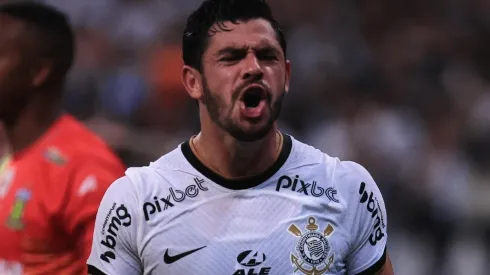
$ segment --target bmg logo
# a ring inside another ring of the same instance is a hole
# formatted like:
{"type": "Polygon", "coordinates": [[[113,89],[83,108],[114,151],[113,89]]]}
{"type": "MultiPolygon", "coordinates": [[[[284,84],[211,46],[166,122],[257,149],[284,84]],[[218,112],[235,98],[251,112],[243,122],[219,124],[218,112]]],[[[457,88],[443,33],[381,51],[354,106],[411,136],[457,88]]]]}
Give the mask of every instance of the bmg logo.
{"type": "Polygon", "coordinates": [[[361,195],[360,202],[361,204],[366,203],[366,208],[371,214],[371,219],[375,219],[372,231],[373,231],[369,238],[369,243],[374,247],[380,239],[381,240],[385,235],[382,228],[385,228],[385,225],[381,208],[377,199],[372,191],[370,192],[366,190],[366,184],[363,182],[361,182],[359,190],[359,194],[361,195]]]}
{"type": "Polygon", "coordinates": [[[114,260],[117,258],[114,252],[117,244],[116,240],[119,229],[121,225],[125,227],[129,227],[132,220],[127,208],[122,204],[114,210],[116,215],[112,217],[111,221],[108,227],[107,233],[109,233],[105,235],[105,240],[102,240],[101,243],[104,246],[109,249],[109,250],[100,255],[100,259],[110,264],[111,259],[114,260]]]}

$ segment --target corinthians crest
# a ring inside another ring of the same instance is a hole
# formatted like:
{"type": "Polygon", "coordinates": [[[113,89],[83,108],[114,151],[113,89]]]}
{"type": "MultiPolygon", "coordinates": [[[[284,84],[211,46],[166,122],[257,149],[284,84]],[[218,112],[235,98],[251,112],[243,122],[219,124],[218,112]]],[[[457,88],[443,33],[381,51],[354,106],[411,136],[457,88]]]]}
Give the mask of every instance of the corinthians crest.
{"type": "Polygon", "coordinates": [[[322,232],[317,231],[319,227],[316,223],[316,219],[313,217],[309,217],[306,227],[307,231],[303,233],[294,223],[287,229],[291,234],[299,238],[296,246],[295,253],[291,253],[291,263],[296,268],[294,272],[300,271],[304,274],[311,275],[320,275],[328,271],[334,259],[334,255],[329,255],[331,251],[331,247],[327,237],[331,235],[334,230],[333,228],[329,223],[322,232]]]}

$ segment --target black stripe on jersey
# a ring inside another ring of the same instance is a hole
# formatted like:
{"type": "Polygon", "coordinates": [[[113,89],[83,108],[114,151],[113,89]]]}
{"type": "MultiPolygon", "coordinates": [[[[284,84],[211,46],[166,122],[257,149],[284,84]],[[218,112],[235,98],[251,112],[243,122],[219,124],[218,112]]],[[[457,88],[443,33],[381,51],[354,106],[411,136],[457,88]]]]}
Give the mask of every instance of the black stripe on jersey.
{"type": "Polygon", "coordinates": [[[283,133],[283,145],[278,158],[274,164],[261,174],[247,178],[237,179],[228,179],[216,173],[205,166],[193,153],[189,141],[187,141],[181,145],[181,149],[184,156],[191,165],[203,175],[217,184],[232,190],[240,190],[252,188],[264,182],[275,174],[284,164],[288,158],[292,149],[292,140],[290,136],[283,133]]]}
{"type": "Polygon", "coordinates": [[[107,274],[101,271],[101,270],[94,266],[89,264],[87,264],[88,270],[88,274],[93,275],[107,275],[107,274]]]}
{"type": "Polygon", "coordinates": [[[355,275],[372,275],[379,271],[384,265],[386,261],[386,246],[383,253],[383,254],[379,260],[374,264],[370,267],[364,271],[360,272],[362,273],[358,273],[355,275]]]}

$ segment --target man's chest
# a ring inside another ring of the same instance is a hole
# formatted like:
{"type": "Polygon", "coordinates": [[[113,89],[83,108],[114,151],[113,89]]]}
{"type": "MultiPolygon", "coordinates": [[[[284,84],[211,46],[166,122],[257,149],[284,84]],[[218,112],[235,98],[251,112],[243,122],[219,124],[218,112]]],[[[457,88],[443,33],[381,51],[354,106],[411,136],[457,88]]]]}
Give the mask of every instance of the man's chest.
{"type": "Polygon", "coordinates": [[[263,192],[261,193],[216,197],[196,205],[190,205],[184,209],[173,209],[166,214],[145,222],[139,250],[146,274],[241,274],[245,275],[278,274],[344,274],[344,259],[349,250],[348,238],[340,223],[341,215],[327,204],[328,200],[312,200],[306,201],[298,200],[293,196],[285,196],[275,192],[263,192]]]}
{"type": "MultiPolygon", "coordinates": [[[[22,248],[31,248],[32,240],[42,240],[45,236],[45,232],[49,232],[50,222],[46,217],[45,209],[42,205],[46,195],[37,187],[44,182],[41,176],[36,178],[34,169],[27,171],[21,167],[14,166],[6,171],[0,176],[0,236],[0,258],[12,258],[17,259],[21,257],[22,248]]],[[[36,241],[38,247],[40,242],[36,241]]]]}
{"type": "Polygon", "coordinates": [[[26,175],[24,171],[20,170],[17,167],[13,166],[5,170],[0,176],[0,230],[9,229],[7,230],[13,232],[23,230],[25,226],[26,207],[32,205],[33,197],[33,187],[30,177],[26,175]]]}

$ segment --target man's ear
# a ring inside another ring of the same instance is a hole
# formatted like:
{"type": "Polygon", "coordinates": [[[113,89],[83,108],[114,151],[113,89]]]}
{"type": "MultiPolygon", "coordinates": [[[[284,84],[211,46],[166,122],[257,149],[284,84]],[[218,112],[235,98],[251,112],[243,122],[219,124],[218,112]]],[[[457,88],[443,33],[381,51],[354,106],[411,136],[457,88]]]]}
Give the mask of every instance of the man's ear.
{"type": "Polygon", "coordinates": [[[182,70],[182,81],[183,85],[188,93],[192,99],[199,100],[202,98],[203,94],[202,77],[200,72],[194,68],[189,66],[185,65],[182,70]]]}
{"type": "Polygon", "coordinates": [[[285,67],[285,85],[284,89],[287,94],[289,92],[290,84],[291,68],[291,64],[289,60],[286,60],[285,67]]]}
{"type": "Polygon", "coordinates": [[[47,82],[48,82],[49,78],[52,77],[54,69],[54,65],[52,61],[50,60],[44,59],[37,62],[36,61],[37,65],[33,66],[30,72],[31,76],[31,85],[36,88],[38,88],[42,86],[47,82]]]}

